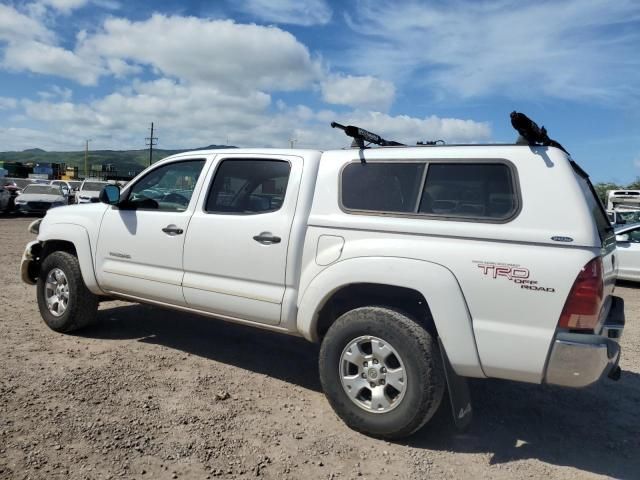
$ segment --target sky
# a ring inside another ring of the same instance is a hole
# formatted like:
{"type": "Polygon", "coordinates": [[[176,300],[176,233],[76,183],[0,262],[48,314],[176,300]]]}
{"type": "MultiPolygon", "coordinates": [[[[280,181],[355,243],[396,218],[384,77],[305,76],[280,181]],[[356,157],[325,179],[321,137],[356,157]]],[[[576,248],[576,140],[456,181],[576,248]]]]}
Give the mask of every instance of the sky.
{"type": "Polygon", "coordinates": [[[358,125],[387,138],[414,145],[417,141],[442,139],[449,143],[513,142],[516,136],[508,120],[511,110],[522,111],[547,128],[550,137],[563,144],[596,181],[630,182],[640,175],[640,0],[496,0],[407,1],[403,0],[162,0],[0,0],[0,151],[40,148],[48,150],[81,150],[88,138],[92,149],[144,149],[150,123],[154,122],[159,148],[193,148],[216,144],[259,147],[341,148],[349,144],[347,137],[329,127],[330,121],[358,125]]]}

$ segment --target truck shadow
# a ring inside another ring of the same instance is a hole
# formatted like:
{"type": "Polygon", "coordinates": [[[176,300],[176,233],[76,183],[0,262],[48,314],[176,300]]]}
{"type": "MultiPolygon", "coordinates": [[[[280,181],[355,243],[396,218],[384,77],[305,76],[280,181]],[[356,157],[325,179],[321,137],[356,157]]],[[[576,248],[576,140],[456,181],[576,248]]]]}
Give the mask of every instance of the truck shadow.
{"type": "MultiPolygon", "coordinates": [[[[489,454],[491,465],[508,464],[529,459],[622,479],[640,478],[640,411],[640,374],[624,370],[619,382],[606,381],[582,390],[576,390],[496,380],[471,380],[471,392],[474,404],[474,421],[466,433],[457,433],[448,418],[448,411],[442,411],[435,423],[398,444],[425,449],[464,453],[489,454]]],[[[106,339],[137,339],[141,342],[163,346],[273,377],[317,392],[321,391],[317,372],[318,346],[301,339],[183,313],[142,305],[131,305],[99,310],[100,324],[84,333],[86,337],[106,339]]]]}
{"type": "Polygon", "coordinates": [[[564,466],[620,479],[637,479],[640,475],[640,417],[637,412],[640,401],[640,375],[634,372],[624,371],[619,382],[605,380],[599,384],[582,390],[565,389],[546,385],[533,385],[497,380],[472,380],[471,386],[474,408],[474,418],[470,429],[464,433],[456,432],[451,422],[439,422],[440,429],[425,428],[409,439],[406,444],[414,447],[465,453],[483,453],[491,455],[489,462],[493,465],[505,464],[532,459],[555,465],[564,466]]]}
{"type": "Polygon", "coordinates": [[[318,346],[300,338],[230,323],[192,314],[143,305],[133,305],[99,310],[99,324],[83,333],[86,337],[109,339],[139,339],[140,342],[160,345],[283,380],[317,392],[321,391],[320,383],[317,374],[318,346]]]}

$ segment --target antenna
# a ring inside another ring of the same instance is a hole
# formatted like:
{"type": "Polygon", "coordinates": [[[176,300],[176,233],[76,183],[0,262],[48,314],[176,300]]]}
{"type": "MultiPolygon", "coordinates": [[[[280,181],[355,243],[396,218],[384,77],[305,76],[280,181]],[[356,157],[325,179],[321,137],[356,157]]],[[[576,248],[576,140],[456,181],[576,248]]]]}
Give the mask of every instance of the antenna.
{"type": "Polygon", "coordinates": [[[146,137],[145,140],[145,145],[149,145],[149,165],[153,164],[152,163],[152,160],[153,146],[157,145],[158,138],[154,136],[154,124],[155,123],[151,122],[150,133],[150,137],[146,137]]]}

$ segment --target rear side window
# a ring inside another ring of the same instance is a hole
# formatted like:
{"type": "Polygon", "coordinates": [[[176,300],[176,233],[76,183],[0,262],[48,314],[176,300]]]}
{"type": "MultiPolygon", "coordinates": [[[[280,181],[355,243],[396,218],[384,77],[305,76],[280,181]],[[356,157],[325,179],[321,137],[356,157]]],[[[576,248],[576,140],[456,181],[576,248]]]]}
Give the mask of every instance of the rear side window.
{"type": "Polygon", "coordinates": [[[342,204],[345,209],[386,213],[403,213],[450,218],[454,219],[459,218],[493,221],[503,221],[509,219],[518,211],[519,199],[511,167],[503,163],[426,163],[370,162],[365,164],[353,163],[346,166],[342,175],[342,204]]]}
{"type": "Polygon", "coordinates": [[[398,212],[411,213],[415,211],[425,166],[424,163],[353,163],[346,166],[342,175],[342,204],[346,209],[386,212],[398,212]]]}
{"type": "Polygon", "coordinates": [[[517,198],[509,166],[502,164],[456,164],[436,163],[429,165],[425,186],[420,203],[419,213],[452,217],[466,217],[482,219],[503,220],[512,216],[517,208],[517,198]]]}
{"type": "Polygon", "coordinates": [[[290,171],[290,165],[287,161],[269,160],[234,159],[222,161],[217,170],[207,200],[205,210],[209,213],[245,214],[256,214],[272,212],[280,209],[285,197],[290,171]]]}

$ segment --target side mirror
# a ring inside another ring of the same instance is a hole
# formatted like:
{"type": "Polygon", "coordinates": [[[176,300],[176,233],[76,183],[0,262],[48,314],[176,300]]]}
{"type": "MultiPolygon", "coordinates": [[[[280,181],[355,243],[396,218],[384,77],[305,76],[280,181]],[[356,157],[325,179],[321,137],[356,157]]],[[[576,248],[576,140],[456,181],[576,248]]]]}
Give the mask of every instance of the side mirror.
{"type": "Polygon", "coordinates": [[[621,243],[628,243],[630,240],[630,238],[628,234],[620,234],[616,235],[616,242],[621,243]]]}
{"type": "Polygon", "coordinates": [[[119,203],[120,199],[120,190],[118,186],[109,184],[104,187],[101,191],[99,196],[99,200],[104,203],[111,205],[115,205],[119,203]]]}

